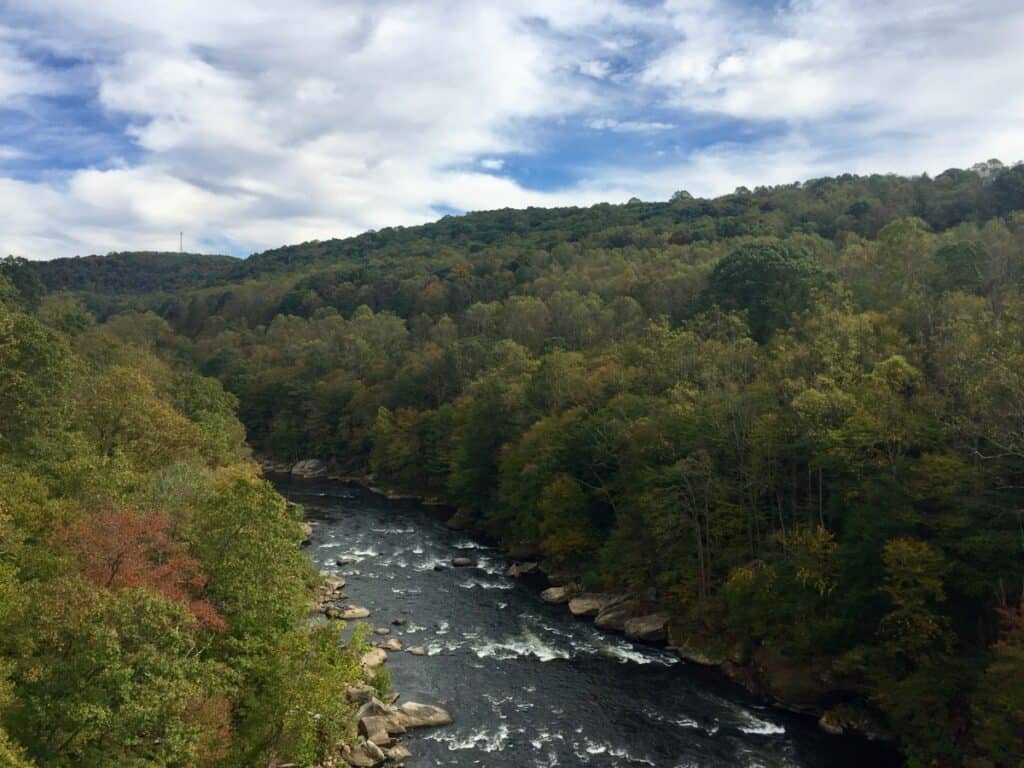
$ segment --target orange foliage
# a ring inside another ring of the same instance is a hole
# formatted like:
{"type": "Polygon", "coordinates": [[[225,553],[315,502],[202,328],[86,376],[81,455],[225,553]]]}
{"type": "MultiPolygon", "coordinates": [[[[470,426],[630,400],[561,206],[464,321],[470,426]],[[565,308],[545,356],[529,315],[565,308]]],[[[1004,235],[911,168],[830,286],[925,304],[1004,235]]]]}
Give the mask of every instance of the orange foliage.
{"type": "Polygon", "coordinates": [[[197,561],[187,553],[185,545],[173,539],[168,531],[169,521],[162,515],[131,510],[105,510],[70,527],[59,525],[56,536],[82,561],[84,575],[97,586],[108,589],[143,588],[186,605],[202,626],[219,632],[227,628],[223,619],[211,603],[199,597],[207,583],[197,561]]]}

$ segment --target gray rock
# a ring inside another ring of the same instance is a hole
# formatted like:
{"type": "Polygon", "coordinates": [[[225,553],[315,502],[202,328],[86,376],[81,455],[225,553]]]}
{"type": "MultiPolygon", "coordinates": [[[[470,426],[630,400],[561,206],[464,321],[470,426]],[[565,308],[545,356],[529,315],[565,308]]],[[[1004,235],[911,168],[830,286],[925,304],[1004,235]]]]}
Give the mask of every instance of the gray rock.
{"type": "Polygon", "coordinates": [[[385,650],[391,652],[399,652],[403,650],[403,646],[400,640],[392,637],[385,641],[381,646],[385,650]]]}
{"type": "Polygon", "coordinates": [[[818,723],[819,727],[825,732],[831,735],[837,736],[842,735],[845,731],[841,719],[837,717],[831,712],[826,712],[819,718],[818,723]]]}
{"type": "Polygon", "coordinates": [[[365,618],[370,615],[370,611],[363,607],[355,605],[350,605],[340,609],[338,617],[344,620],[353,620],[365,618]]]}
{"type": "Polygon", "coordinates": [[[341,577],[330,574],[325,576],[323,583],[323,587],[326,591],[333,592],[340,592],[346,585],[346,580],[341,577]]]}
{"type": "Polygon", "coordinates": [[[568,604],[571,612],[576,616],[596,616],[607,606],[617,600],[623,599],[621,595],[605,593],[585,593],[571,599],[568,604]]]}
{"type": "Polygon", "coordinates": [[[667,635],[666,629],[669,618],[667,614],[656,613],[630,618],[625,621],[624,630],[627,637],[631,639],[646,642],[663,642],[667,635]]]}
{"type": "Polygon", "coordinates": [[[398,761],[408,759],[412,757],[412,753],[408,749],[401,745],[397,745],[385,751],[386,758],[392,761],[398,761]]]}
{"type": "Polygon", "coordinates": [[[539,597],[546,603],[554,605],[565,604],[569,601],[573,593],[572,587],[556,586],[544,590],[539,597]]]}
{"type": "Polygon", "coordinates": [[[391,631],[389,627],[378,627],[374,629],[374,633],[379,636],[389,635],[391,631]]]}
{"type": "Polygon", "coordinates": [[[539,572],[539,564],[534,561],[526,561],[528,562],[513,563],[507,571],[507,576],[514,578],[535,574],[539,572]]]}
{"type": "Polygon", "coordinates": [[[380,648],[373,648],[363,654],[360,658],[360,664],[365,668],[371,670],[383,665],[387,660],[387,652],[380,648]]]}
{"type": "Polygon", "coordinates": [[[403,626],[407,623],[407,619],[403,618],[394,618],[391,623],[395,626],[403,626]]]}
{"type": "Polygon", "coordinates": [[[291,468],[291,474],[296,477],[305,478],[312,478],[321,477],[326,475],[326,467],[323,462],[317,459],[306,459],[296,462],[291,468]]]}
{"type": "Polygon", "coordinates": [[[377,745],[367,741],[363,741],[354,747],[350,748],[346,745],[342,752],[342,757],[348,764],[354,768],[371,768],[383,762],[385,758],[383,751],[377,745]]]}
{"type": "Polygon", "coordinates": [[[629,619],[642,615],[645,607],[639,602],[628,599],[622,599],[606,605],[598,614],[595,619],[595,626],[606,630],[625,631],[625,622],[629,619]]]}
{"type": "Polygon", "coordinates": [[[427,656],[429,651],[423,646],[416,646],[408,649],[408,653],[415,656],[427,656]]]}
{"type": "Polygon", "coordinates": [[[387,726],[388,722],[387,717],[377,716],[370,716],[360,719],[358,724],[360,735],[364,736],[368,741],[380,747],[387,746],[392,743],[392,739],[388,732],[387,726]]]}
{"type": "Polygon", "coordinates": [[[450,714],[441,707],[413,702],[406,702],[398,708],[402,724],[407,728],[433,727],[451,724],[453,721],[450,714]]]}
{"type": "Polygon", "coordinates": [[[375,696],[377,695],[371,695],[362,705],[357,712],[356,719],[361,720],[368,717],[386,717],[394,712],[393,708],[386,705],[375,696]]]}
{"type": "Polygon", "coordinates": [[[451,562],[453,566],[458,567],[471,567],[476,565],[475,561],[468,557],[461,556],[457,556],[452,558],[451,562]]]}

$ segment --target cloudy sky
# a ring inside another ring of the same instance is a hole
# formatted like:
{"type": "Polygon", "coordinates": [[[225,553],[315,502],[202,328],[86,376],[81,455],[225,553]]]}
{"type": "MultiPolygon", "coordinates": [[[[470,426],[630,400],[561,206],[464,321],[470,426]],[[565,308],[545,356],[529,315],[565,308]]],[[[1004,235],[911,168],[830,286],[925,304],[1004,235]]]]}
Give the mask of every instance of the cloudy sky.
{"type": "Polygon", "coordinates": [[[677,188],[705,195],[841,172],[934,173],[997,156],[1007,163],[1024,159],[1024,4],[1017,0],[663,0],[286,0],[0,0],[0,251],[36,259],[129,249],[176,250],[181,229],[187,249],[241,255],[283,244],[432,220],[447,213],[491,208],[665,199],[677,188]]]}

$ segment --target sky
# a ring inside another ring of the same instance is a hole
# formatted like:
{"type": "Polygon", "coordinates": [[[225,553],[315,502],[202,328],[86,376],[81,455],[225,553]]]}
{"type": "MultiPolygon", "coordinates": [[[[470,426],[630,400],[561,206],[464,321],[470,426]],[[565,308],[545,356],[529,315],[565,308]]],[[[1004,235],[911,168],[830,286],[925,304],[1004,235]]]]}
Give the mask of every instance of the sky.
{"type": "Polygon", "coordinates": [[[1024,159],[1024,4],[1018,0],[546,0],[178,0],[160,3],[135,0],[0,0],[0,253],[42,259],[124,250],[177,250],[181,231],[186,250],[243,256],[275,246],[429,221],[461,211],[667,199],[678,189],[705,196],[725,194],[738,187],[786,183],[839,173],[936,173],[995,157],[1009,163],[1024,159]]]}

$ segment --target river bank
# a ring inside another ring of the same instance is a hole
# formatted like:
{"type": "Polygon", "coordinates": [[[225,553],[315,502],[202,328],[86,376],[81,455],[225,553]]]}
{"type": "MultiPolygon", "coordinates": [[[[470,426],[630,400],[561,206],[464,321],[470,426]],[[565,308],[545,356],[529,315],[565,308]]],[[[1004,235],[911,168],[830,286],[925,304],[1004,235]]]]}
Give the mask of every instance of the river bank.
{"type": "MultiPolygon", "coordinates": [[[[543,563],[535,560],[519,560],[507,566],[502,556],[501,572],[524,581],[552,610],[565,611],[581,620],[585,619],[603,633],[646,644],[694,665],[701,665],[740,684],[764,701],[797,713],[802,717],[815,716],[824,730],[834,734],[851,730],[846,722],[836,724],[804,704],[805,699],[824,689],[822,685],[808,686],[806,674],[780,663],[763,649],[730,648],[726,652],[707,643],[698,643],[688,636],[652,603],[634,595],[584,593],[568,574],[547,573],[543,563]],[[786,698],[782,699],[775,693],[782,693],[786,698]]],[[[380,492],[368,478],[339,477],[329,478],[326,467],[305,461],[296,476],[314,480],[353,483],[380,492]]],[[[436,505],[432,507],[432,516],[439,520],[448,520],[451,510],[436,505]]],[[[286,474],[284,465],[267,466],[268,472],[279,478],[286,474]]],[[[392,501],[411,501],[414,497],[392,493],[387,495],[392,501]]],[[[477,558],[467,557],[463,568],[470,570],[476,566],[477,558]]],[[[456,570],[451,557],[442,566],[456,570]]]]}

